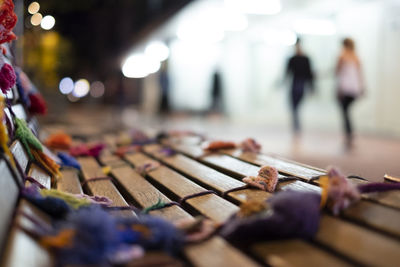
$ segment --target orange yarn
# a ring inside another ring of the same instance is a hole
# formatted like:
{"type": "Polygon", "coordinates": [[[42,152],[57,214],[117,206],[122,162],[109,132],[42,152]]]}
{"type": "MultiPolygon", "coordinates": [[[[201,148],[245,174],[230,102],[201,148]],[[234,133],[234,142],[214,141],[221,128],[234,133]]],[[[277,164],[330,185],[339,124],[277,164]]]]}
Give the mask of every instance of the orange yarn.
{"type": "Polygon", "coordinates": [[[44,153],[43,152],[38,150],[32,149],[31,151],[34,157],[53,177],[57,178],[62,176],[62,175],[59,170],[61,168],[60,167],[57,163],[44,153]]]}
{"type": "Polygon", "coordinates": [[[60,132],[58,133],[56,133],[49,136],[45,142],[45,144],[49,147],[53,149],[61,149],[66,150],[70,148],[72,144],[72,140],[70,136],[67,134],[60,132]]]}

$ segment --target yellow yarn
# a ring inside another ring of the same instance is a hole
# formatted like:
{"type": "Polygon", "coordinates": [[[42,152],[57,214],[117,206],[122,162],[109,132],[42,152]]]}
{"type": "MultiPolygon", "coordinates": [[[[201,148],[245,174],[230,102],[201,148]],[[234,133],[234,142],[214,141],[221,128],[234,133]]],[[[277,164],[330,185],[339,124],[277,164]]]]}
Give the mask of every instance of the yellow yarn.
{"type": "Polygon", "coordinates": [[[91,203],[88,199],[82,198],[78,198],[71,194],[59,191],[55,189],[42,189],[41,191],[40,189],[40,194],[44,197],[53,197],[58,198],[63,200],[70,206],[75,209],[77,209],[81,207],[90,205],[91,203]]]}
{"type": "Polygon", "coordinates": [[[320,207],[321,209],[325,207],[326,204],[328,199],[329,185],[329,177],[325,175],[326,176],[321,176],[319,179],[320,187],[322,188],[321,197],[320,207]]]}
{"type": "Polygon", "coordinates": [[[102,172],[106,175],[108,175],[111,171],[111,167],[109,166],[106,166],[102,167],[102,172]]]}
{"type": "Polygon", "coordinates": [[[70,247],[72,246],[73,238],[75,234],[76,233],[74,229],[65,229],[60,231],[57,235],[53,236],[46,236],[42,237],[39,241],[41,245],[47,248],[59,248],[70,247]]]}
{"type": "Polygon", "coordinates": [[[4,97],[2,96],[0,96],[0,119],[2,120],[0,124],[0,145],[6,155],[8,156],[11,163],[14,168],[16,167],[16,162],[15,164],[14,158],[8,147],[8,144],[9,140],[6,128],[3,122],[4,114],[5,103],[4,102],[4,97]]]}

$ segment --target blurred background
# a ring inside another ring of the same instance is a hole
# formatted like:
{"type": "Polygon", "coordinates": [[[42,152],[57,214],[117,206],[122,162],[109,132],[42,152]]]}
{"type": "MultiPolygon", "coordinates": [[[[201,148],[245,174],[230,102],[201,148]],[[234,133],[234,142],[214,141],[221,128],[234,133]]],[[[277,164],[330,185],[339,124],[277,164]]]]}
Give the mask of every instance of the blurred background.
{"type": "Polygon", "coordinates": [[[400,136],[400,74],[400,1],[396,0],[137,0],[71,0],[67,1],[41,0],[36,2],[30,1],[16,1],[16,10],[20,18],[16,32],[20,36],[15,48],[17,61],[44,95],[49,105],[49,113],[43,121],[49,123],[66,122],[95,131],[95,127],[141,127],[153,129],[190,129],[218,138],[236,140],[253,137],[263,144],[263,150],[281,155],[322,168],[333,163],[348,172],[364,175],[369,178],[381,177],[385,172],[399,176],[400,136]],[[342,39],[352,37],[361,66],[364,94],[356,99],[350,110],[354,131],[353,146],[346,146],[341,111],[337,98],[336,66],[342,50],[342,39]],[[301,132],[292,133],[290,97],[291,80],[287,76],[288,59],[295,53],[295,43],[300,37],[303,54],[308,56],[314,78],[313,91],[307,89],[299,107],[301,132]]]}

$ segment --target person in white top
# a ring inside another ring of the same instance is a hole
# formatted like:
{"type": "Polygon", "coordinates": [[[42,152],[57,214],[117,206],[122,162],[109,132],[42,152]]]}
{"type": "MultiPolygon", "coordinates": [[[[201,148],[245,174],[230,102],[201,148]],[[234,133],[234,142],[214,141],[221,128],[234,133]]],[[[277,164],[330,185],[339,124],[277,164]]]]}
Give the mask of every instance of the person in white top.
{"type": "Polygon", "coordinates": [[[339,57],[336,68],[337,88],[337,97],[342,110],[347,149],[352,147],[353,133],[352,125],[349,114],[349,109],[354,100],[356,99],[364,93],[364,88],[361,71],[361,65],[358,57],[355,52],[355,48],[354,41],[348,37],[343,40],[343,48],[339,57]]]}

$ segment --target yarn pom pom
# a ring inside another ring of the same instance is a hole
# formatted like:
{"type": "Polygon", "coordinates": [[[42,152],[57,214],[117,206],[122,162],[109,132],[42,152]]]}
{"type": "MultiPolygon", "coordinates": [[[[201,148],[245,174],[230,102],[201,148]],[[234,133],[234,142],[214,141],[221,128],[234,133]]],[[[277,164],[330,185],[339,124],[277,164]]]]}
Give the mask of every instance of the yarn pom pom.
{"type": "Polygon", "coordinates": [[[60,159],[61,159],[62,163],[63,166],[67,166],[75,168],[79,170],[81,169],[81,166],[77,160],[72,156],[67,153],[63,152],[60,152],[57,154],[60,159]]]}
{"type": "Polygon", "coordinates": [[[44,99],[41,95],[40,93],[33,93],[29,94],[30,105],[28,109],[31,114],[36,114],[45,115],[47,112],[47,105],[44,99]]]}
{"type": "Polygon", "coordinates": [[[72,139],[71,138],[68,134],[61,132],[52,134],[46,139],[45,144],[49,147],[53,149],[69,149],[72,143],[72,139]]]}
{"type": "Polygon", "coordinates": [[[214,141],[207,143],[204,145],[203,146],[203,150],[210,151],[215,151],[223,149],[232,149],[236,147],[235,143],[228,141],[214,141]]]}
{"type": "Polygon", "coordinates": [[[98,157],[103,149],[106,147],[104,144],[99,143],[91,146],[90,147],[85,144],[81,144],[73,147],[71,147],[69,151],[71,155],[75,157],[80,156],[87,156],[98,157]]]}
{"type": "Polygon", "coordinates": [[[272,209],[261,214],[242,219],[235,217],[226,223],[220,232],[227,240],[239,245],[246,245],[253,242],[289,238],[311,238],[316,234],[319,225],[320,213],[319,207],[320,197],[318,193],[300,192],[288,190],[276,193],[268,202],[272,209]]]}
{"type": "Polygon", "coordinates": [[[20,140],[24,147],[30,159],[33,160],[34,158],[31,152],[31,147],[37,150],[41,151],[43,150],[42,146],[40,142],[29,128],[24,120],[18,118],[14,118],[14,120],[16,127],[15,134],[16,138],[20,140]]]}
{"type": "Polygon", "coordinates": [[[0,25],[2,26],[0,29],[0,44],[14,40],[16,38],[15,34],[11,31],[15,26],[17,22],[17,17],[13,10],[14,9],[14,5],[12,1],[13,0],[2,0],[0,6],[0,25]]]}
{"type": "Polygon", "coordinates": [[[15,85],[16,81],[16,75],[12,66],[6,63],[4,63],[0,70],[0,87],[3,93],[5,94],[15,85]]]}
{"type": "Polygon", "coordinates": [[[146,249],[153,250],[163,250],[173,255],[177,254],[182,248],[184,241],[184,237],[182,232],[178,229],[171,223],[161,218],[153,216],[145,215],[141,215],[138,219],[134,219],[123,222],[127,230],[120,233],[121,238],[125,239],[130,235],[124,236],[130,231],[135,231],[140,233],[138,241],[134,239],[130,240],[136,243],[136,242],[142,246],[146,249]]]}
{"type": "Polygon", "coordinates": [[[239,147],[245,152],[248,152],[259,153],[261,149],[261,145],[258,143],[252,138],[248,138],[246,139],[240,143],[239,147]]]}
{"type": "Polygon", "coordinates": [[[346,208],[356,201],[360,199],[360,194],[357,188],[342,174],[335,168],[331,168],[328,172],[329,182],[328,180],[327,191],[328,197],[327,206],[332,212],[335,215],[339,214],[340,211],[346,208]]]}
{"type": "Polygon", "coordinates": [[[44,197],[40,194],[38,188],[34,184],[30,186],[22,189],[21,194],[23,197],[43,211],[53,218],[60,219],[64,218],[71,210],[70,206],[62,199],[54,197],[44,197]]]}
{"type": "Polygon", "coordinates": [[[55,251],[57,263],[61,266],[78,265],[86,265],[107,266],[109,258],[117,252],[121,245],[119,237],[115,218],[99,207],[92,206],[86,208],[80,209],[76,212],[70,213],[65,222],[58,226],[62,229],[74,229],[76,233],[72,245],[60,248],[55,251]]]}
{"type": "Polygon", "coordinates": [[[259,171],[257,177],[251,176],[243,178],[242,181],[249,185],[260,189],[266,191],[270,192],[274,192],[278,181],[278,172],[276,168],[275,167],[267,166],[262,166],[259,171]]]}

